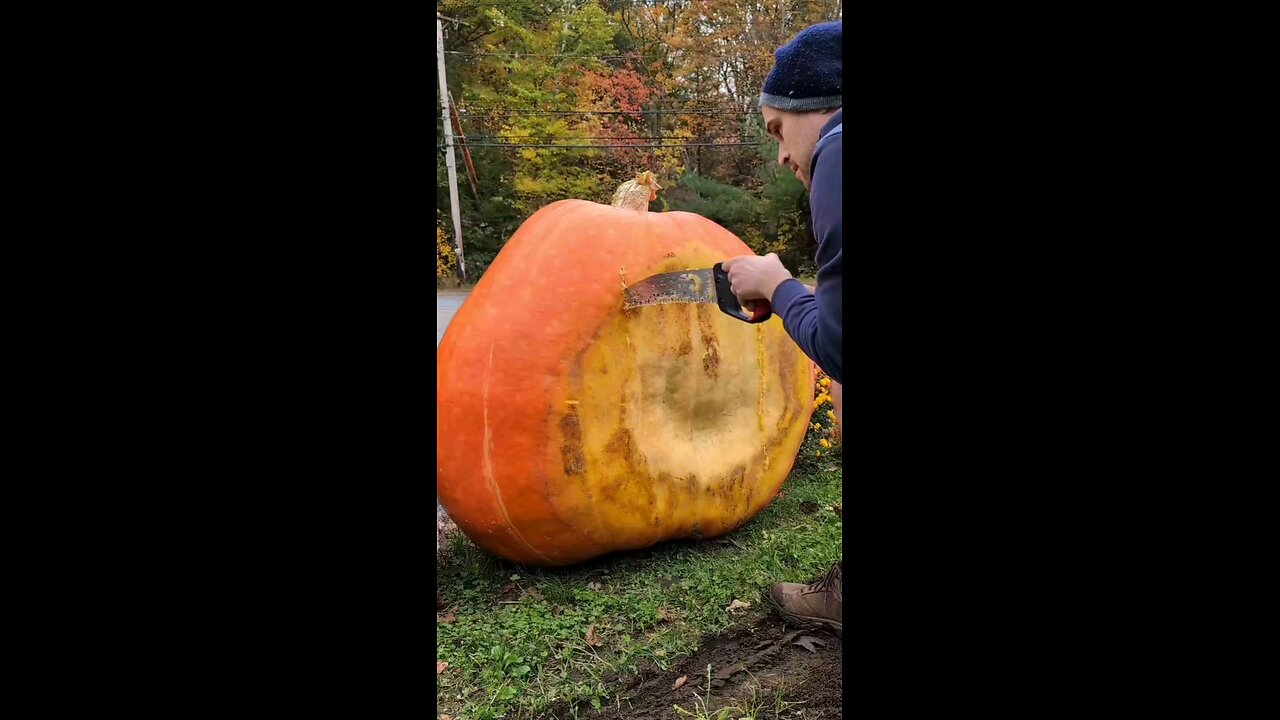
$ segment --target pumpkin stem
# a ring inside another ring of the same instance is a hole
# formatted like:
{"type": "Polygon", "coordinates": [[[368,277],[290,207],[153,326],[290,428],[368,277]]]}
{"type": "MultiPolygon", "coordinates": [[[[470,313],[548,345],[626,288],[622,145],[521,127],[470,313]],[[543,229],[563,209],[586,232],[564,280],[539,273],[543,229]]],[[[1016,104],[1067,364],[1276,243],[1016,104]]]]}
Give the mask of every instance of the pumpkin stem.
{"type": "Polygon", "coordinates": [[[648,212],[648,203],[657,198],[657,190],[662,189],[653,173],[649,171],[644,171],[637,174],[635,180],[630,180],[619,186],[615,192],[611,202],[612,207],[626,208],[644,212],[648,212]]]}

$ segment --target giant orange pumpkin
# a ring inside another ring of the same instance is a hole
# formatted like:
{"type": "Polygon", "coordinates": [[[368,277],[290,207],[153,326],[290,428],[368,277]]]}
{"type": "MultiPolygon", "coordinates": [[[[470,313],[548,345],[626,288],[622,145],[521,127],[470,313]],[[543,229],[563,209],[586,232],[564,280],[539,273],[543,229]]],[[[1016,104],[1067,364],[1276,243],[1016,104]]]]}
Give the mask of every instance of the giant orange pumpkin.
{"type": "Polygon", "coordinates": [[[618,188],[612,206],[574,199],[556,202],[536,212],[512,236],[450,323],[437,350],[437,495],[457,526],[480,547],[512,561],[537,565],[569,565],[616,550],[643,548],[669,538],[717,536],[740,526],[770,502],[792,467],[811,413],[812,366],[775,318],[754,326],[729,317],[712,305],[670,304],[623,310],[623,286],[656,273],[699,268],[752,251],[739,239],[710,220],[685,212],[653,213],[646,208],[659,187],[648,172],[618,188]]]}

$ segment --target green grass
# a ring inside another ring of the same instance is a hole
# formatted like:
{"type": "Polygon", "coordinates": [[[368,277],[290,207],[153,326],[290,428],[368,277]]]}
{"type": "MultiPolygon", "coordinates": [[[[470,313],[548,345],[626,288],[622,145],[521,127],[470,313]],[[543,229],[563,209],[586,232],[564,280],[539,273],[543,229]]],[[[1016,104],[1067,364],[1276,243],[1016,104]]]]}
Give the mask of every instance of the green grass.
{"type": "Polygon", "coordinates": [[[560,702],[567,702],[584,718],[588,710],[619,702],[612,689],[619,675],[633,675],[650,666],[664,671],[706,639],[739,623],[752,623],[765,611],[763,595],[775,581],[810,581],[841,556],[841,519],[832,506],[841,503],[842,471],[828,450],[818,457],[817,433],[811,433],[779,498],[740,529],[720,539],[666,542],[646,551],[613,555],[565,570],[519,567],[483,552],[459,535],[450,540],[449,561],[438,568],[438,591],[447,606],[437,617],[437,661],[449,664],[437,677],[437,711],[462,719],[533,718],[560,702]],[[746,614],[731,615],[724,609],[735,599],[752,604],[746,614]]]}

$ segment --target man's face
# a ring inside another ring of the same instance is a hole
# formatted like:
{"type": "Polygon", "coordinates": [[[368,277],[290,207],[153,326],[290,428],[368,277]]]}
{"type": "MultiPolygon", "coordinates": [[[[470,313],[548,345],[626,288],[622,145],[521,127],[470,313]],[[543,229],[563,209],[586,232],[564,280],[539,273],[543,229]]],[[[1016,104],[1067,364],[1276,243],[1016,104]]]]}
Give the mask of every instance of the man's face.
{"type": "Polygon", "coordinates": [[[830,110],[799,113],[784,111],[766,106],[761,109],[768,133],[779,142],[778,163],[791,169],[807,190],[811,190],[809,173],[811,159],[822,127],[830,116],[830,110]]]}

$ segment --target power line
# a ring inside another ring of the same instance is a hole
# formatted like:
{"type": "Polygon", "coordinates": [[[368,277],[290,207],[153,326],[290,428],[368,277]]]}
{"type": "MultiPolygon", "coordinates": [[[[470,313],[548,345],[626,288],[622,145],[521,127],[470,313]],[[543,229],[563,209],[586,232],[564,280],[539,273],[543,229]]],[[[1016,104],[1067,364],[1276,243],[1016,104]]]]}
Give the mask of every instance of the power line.
{"type": "MultiPolygon", "coordinates": [[[[525,7],[524,4],[513,2],[513,0],[479,0],[472,2],[462,2],[456,3],[471,7],[484,6],[507,7],[525,7]]],[[[635,2],[625,4],[630,7],[655,7],[662,8],[669,7],[664,3],[652,3],[648,0],[635,0],[635,2]]],[[[615,4],[624,4],[615,0],[615,4]]],[[[447,5],[452,5],[455,3],[444,3],[447,5]]]]}
{"type": "MultiPolygon", "coordinates": [[[[459,11],[487,7],[517,9],[528,9],[528,6],[518,4],[509,2],[472,2],[468,3],[460,3],[466,7],[452,9],[451,11],[459,11]]],[[[625,7],[635,9],[639,8],[660,9],[670,10],[670,7],[666,3],[657,4],[652,4],[642,1],[634,3],[626,3],[625,7]]],[[[554,12],[561,12],[559,9],[554,12]]]]}
{"type": "Polygon", "coordinates": [[[446,54],[450,54],[466,56],[524,57],[564,57],[598,59],[600,60],[609,59],[627,59],[627,55],[608,55],[572,54],[559,53],[557,54],[535,53],[504,53],[482,52],[445,51],[446,54]]]}
{"type": "Polygon", "coordinates": [[[444,16],[437,12],[436,15],[438,20],[447,21],[452,23],[456,26],[460,24],[469,27],[474,27],[466,22],[458,19],[444,16]]]}
{"type": "Polygon", "coordinates": [[[524,135],[468,135],[468,141],[477,140],[512,139],[525,138],[549,140],[576,140],[599,139],[636,140],[680,140],[685,139],[696,142],[698,138],[683,138],[671,135],[641,136],[598,135],[590,136],[566,136],[560,137],[549,135],[534,135],[526,134],[524,135]]]}
{"type": "Polygon", "coordinates": [[[475,108],[461,104],[458,109],[465,114],[474,110],[479,114],[485,112],[493,112],[514,115],[631,115],[640,116],[652,114],[703,115],[718,115],[727,116],[756,114],[757,110],[686,110],[664,109],[624,111],[590,110],[556,111],[534,110],[521,110],[497,108],[475,108]]]}
{"type": "Polygon", "coordinates": [[[506,18],[508,24],[496,27],[497,31],[514,27],[517,22],[536,23],[545,23],[548,29],[560,30],[559,26],[565,23],[569,24],[571,31],[579,27],[607,27],[621,30],[627,27],[622,20],[610,18],[593,19],[568,17],[564,16],[532,20],[524,18],[506,18]]]}
{"type": "MultiPolygon", "coordinates": [[[[742,103],[727,98],[720,100],[678,99],[667,97],[653,103],[646,102],[641,111],[651,112],[658,111],[713,110],[720,109],[735,110],[743,110],[742,103]]],[[[510,106],[502,104],[465,100],[458,102],[458,107],[465,107],[473,109],[504,109],[510,106]]],[[[535,108],[520,108],[531,111],[555,111],[555,108],[535,108]]],[[[580,112],[580,110],[575,110],[571,112],[580,112]]],[[[756,99],[750,98],[751,102],[756,99]]]]}
{"type": "Polygon", "coordinates": [[[576,145],[546,144],[512,143],[473,143],[468,141],[464,144],[470,147],[532,148],[594,149],[611,148],[666,148],[754,146],[766,144],[762,142],[734,142],[712,143],[701,142],[687,143],[624,144],[576,145]]]}

